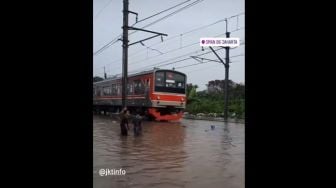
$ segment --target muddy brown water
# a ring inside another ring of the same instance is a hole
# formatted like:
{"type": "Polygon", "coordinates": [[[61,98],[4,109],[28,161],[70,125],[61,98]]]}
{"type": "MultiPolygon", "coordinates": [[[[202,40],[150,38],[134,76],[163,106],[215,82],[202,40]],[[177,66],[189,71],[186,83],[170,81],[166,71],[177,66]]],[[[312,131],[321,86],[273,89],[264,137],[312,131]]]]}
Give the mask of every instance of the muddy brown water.
{"type": "Polygon", "coordinates": [[[152,187],[207,187],[244,188],[244,160],[245,156],[244,149],[244,124],[207,121],[182,119],[180,122],[143,122],[143,131],[141,136],[135,137],[132,131],[132,125],[127,137],[120,136],[120,127],[118,122],[110,117],[102,116],[94,116],[94,133],[93,137],[94,141],[94,146],[93,150],[94,160],[93,176],[94,188],[129,187],[145,188],[152,187]],[[126,175],[117,175],[99,176],[99,169],[122,169],[126,171],[126,175]],[[212,124],[215,128],[211,129],[212,124]]]}

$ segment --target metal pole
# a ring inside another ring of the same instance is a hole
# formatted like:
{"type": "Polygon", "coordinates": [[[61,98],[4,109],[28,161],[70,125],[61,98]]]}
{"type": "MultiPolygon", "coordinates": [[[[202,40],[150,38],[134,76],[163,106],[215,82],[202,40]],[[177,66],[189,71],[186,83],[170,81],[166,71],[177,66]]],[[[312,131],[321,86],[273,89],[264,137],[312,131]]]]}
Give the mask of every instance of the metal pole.
{"type": "Polygon", "coordinates": [[[128,0],[123,0],[123,28],[122,26],[123,32],[123,43],[122,48],[123,46],[122,66],[122,104],[123,108],[127,106],[126,98],[127,90],[127,83],[128,65],[128,15],[129,11],[128,8],[129,4],[128,0]]]}
{"type": "MultiPolygon", "coordinates": [[[[224,107],[224,120],[226,121],[228,118],[228,94],[229,70],[229,61],[230,63],[229,55],[229,51],[230,47],[225,47],[226,52],[225,65],[224,63],[225,71],[225,78],[224,95],[225,104],[224,107]]],[[[229,38],[230,36],[230,32],[228,32],[228,28],[227,21],[226,19],[226,38],[229,38]]]]}
{"type": "Polygon", "coordinates": [[[104,79],[108,78],[107,77],[105,69],[105,65],[104,67],[104,79]]]}
{"type": "Polygon", "coordinates": [[[229,72],[229,64],[227,62],[229,62],[229,47],[226,47],[226,58],[225,62],[226,60],[225,66],[224,64],[225,70],[225,82],[224,95],[225,95],[224,97],[225,101],[224,112],[224,117],[226,121],[228,118],[228,94],[229,96],[228,92],[229,72]]]}

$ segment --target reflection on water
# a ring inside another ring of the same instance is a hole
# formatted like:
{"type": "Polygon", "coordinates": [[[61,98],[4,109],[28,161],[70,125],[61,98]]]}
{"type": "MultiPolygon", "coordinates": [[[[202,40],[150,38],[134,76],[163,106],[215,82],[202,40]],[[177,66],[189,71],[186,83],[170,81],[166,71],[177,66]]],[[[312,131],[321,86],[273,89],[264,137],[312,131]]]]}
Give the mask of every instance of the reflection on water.
{"type": "Polygon", "coordinates": [[[244,188],[244,125],[240,124],[191,120],[182,120],[178,123],[164,122],[143,122],[143,132],[142,136],[134,137],[132,130],[127,138],[120,136],[120,128],[118,122],[113,122],[110,118],[102,116],[94,116],[94,188],[117,187],[210,187],[244,188]],[[126,176],[100,176],[97,172],[100,168],[119,169],[121,168],[126,170],[126,176]],[[214,129],[211,129],[211,125],[215,125],[214,129]]]}

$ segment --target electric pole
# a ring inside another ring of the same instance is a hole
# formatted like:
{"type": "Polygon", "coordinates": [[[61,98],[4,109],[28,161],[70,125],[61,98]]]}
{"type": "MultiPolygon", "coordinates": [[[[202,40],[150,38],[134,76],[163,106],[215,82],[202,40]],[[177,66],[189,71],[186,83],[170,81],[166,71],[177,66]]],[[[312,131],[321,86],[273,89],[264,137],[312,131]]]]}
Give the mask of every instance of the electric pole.
{"type": "Polygon", "coordinates": [[[105,70],[105,65],[104,67],[104,79],[108,78],[107,77],[105,70]]]}
{"type": "MultiPolygon", "coordinates": [[[[229,53],[230,47],[228,46],[229,47],[225,47],[226,55],[224,67],[225,67],[225,80],[224,97],[225,102],[224,109],[224,120],[226,121],[228,118],[228,96],[229,74],[229,64],[230,60],[229,57],[229,53]]],[[[226,38],[230,38],[230,32],[228,32],[228,27],[227,18],[226,21],[226,38]]]]}
{"type": "MultiPolygon", "coordinates": [[[[230,46],[227,46],[223,47],[222,45],[222,48],[224,48],[226,52],[225,63],[221,58],[211,46],[209,46],[209,47],[219,60],[219,61],[214,60],[205,58],[201,58],[196,56],[192,56],[190,57],[200,62],[200,63],[204,63],[198,59],[205,60],[213,61],[223,63],[225,69],[224,94],[224,120],[227,121],[228,119],[228,109],[229,85],[229,67],[230,59],[229,54],[230,46]]],[[[226,25],[226,37],[227,39],[230,38],[230,32],[228,32],[228,21],[229,20],[225,19],[226,25]]],[[[202,52],[204,49],[202,45],[202,47],[202,52]]]]}
{"type": "MultiPolygon", "coordinates": [[[[229,61],[230,63],[229,55],[229,51],[230,47],[229,46],[225,47],[226,53],[225,62],[223,62],[223,61],[220,57],[210,45],[210,48],[212,51],[217,57],[224,66],[225,70],[225,74],[224,91],[224,120],[227,121],[228,117],[228,96],[229,74],[229,61]]],[[[227,19],[225,19],[226,23],[226,38],[229,38],[230,36],[230,32],[228,32],[228,26],[227,19]]]]}
{"type": "Polygon", "coordinates": [[[163,41],[162,35],[163,36],[168,36],[167,34],[146,30],[141,28],[129,27],[128,24],[128,14],[131,13],[136,15],[136,24],[138,21],[138,13],[131,11],[129,11],[129,0],[123,0],[123,27],[122,25],[123,32],[122,43],[123,41],[122,48],[123,46],[122,59],[122,108],[127,107],[127,94],[128,74],[128,47],[135,44],[139,43],[143,44],[142,42],[156,37],[161,36],[161,40],[163,41]],[[142,40],[129,44],[128,37],[128,30],[133,30],[142,31],[154,34],[157,34],[155,35],[142,40]]]}
{"type": "Polygon", "coordinates": [[[123,108],[126,107],[126,101],[127,87],[127,83],[128,65],[128,12],[129,14],[128,9],[129,4],[128,0],[123,0],[123,28],[122,26],[123,32],[123,36],[122,43],[123,41],[122,48],[123,46],[122,63],[122,106],[123,108]]]}

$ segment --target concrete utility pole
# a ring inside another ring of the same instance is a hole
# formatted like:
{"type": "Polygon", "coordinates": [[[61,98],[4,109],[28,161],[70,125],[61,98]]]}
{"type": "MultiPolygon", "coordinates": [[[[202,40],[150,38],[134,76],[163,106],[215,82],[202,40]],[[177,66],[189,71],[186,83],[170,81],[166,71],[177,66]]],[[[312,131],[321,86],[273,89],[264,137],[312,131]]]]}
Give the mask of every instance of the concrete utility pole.
{"type": "MultiPolygon", "coordinates": [[[[226,51],[225,63],[220,57],[210,45],[210,48],[212,51],[217,57],[224,66],[225,70],[225,74],[224,97],[224,120],[227,121],[228,117],[228,94],[229,70],[229,61],[230,63],[229,53],[230,47],[224,47],[226,51]]],[[[228,27],[227,18],[226,21],[226,38],[229,38],[230,36],[230,32],[228,32],[228,27]]]]}
{"type": "MultiPolygon", "coordinates": [[[[225,94],[224,98],[225,102],[224,111],[224,117],[226,121],[228,118],[228,93],[229,71],[229,64],[230,60],[229,57],[229,53],[230,47],[225,47],[226,53],[224,68],[225,66],[225,86],[224,90],[225,94]]],[[[228,32],[228,23],[226,18],[226,38],[230,38],[230,32],[228,32]]]]}
{"type": "Polygon", "coordinates": [[[122,39],[123,45],[122,44],[123,49],[122,56],[122,108],[127,107],[127,100],[126,96],[127,94],[128,74],[128,47],[135,44],[139,43],[143,44],[142,42],[156,37],[159,36],[169,36],[166,34],[160,33],[143,29],[141,28],[129,27],[128,24],[128,14],[131,13],[136,15],[136,24],[138,21],[138,14],[135,12],[129,11],[128,6],[129,8],[129,0],[123,0],[123,28],[122,26],[123,31],[123,35],[122,39]],[[134,30],[147,32],[155,34],[157,35],[155,35],[139,41],[129,44],[128,37],[128,30],[134,30]]]}
{"type": "Polygon", "coordinates": [[[126,107],[126,101],[127,87],[127,83],[128,65],[128,12],[129,14],[128,9],[129,4],[128,0],[124,0],[123,3],[123,28],[122,26],[123,32],[123,36],[122,43],[123,41],[122,48],[123,46],[122,57],[122,106],[123,108],[126,107]]]}
{"type": "Polygon", "coordinates": [[[105,71],[105,65],[104,68],[104,79],[108,78],[107,77],[107,75],[105,71]]]}

